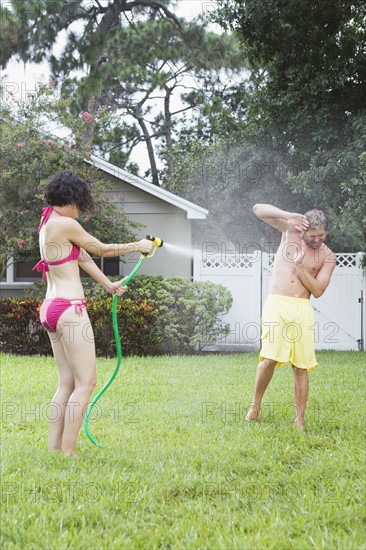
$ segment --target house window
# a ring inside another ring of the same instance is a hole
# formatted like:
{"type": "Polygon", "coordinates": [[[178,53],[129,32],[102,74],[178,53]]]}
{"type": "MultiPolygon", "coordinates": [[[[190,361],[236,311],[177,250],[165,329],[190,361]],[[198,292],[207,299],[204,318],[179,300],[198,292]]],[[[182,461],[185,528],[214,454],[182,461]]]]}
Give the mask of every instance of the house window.
{"type": "Polygon", "coordinates": [[[108,276],[119,276],[120,272],[120,261],[119,257],[113,257],[111,258],[103,258],[103,269],[104,273],[108,276]]]}
{"type": "Polygon", "coordinates": [[[14,267],[13,271],[14,275],[14,282],[34,282],[41,279],[42,273],[35,270],[33,272],[33,268],[39,260],[39,252],[36,256],[30,253],[20,253],[14,263],[14,267]]]}
{"type": "MultiPolygon", "coordinates": [[[[39,279],[41,275],[35,275],[35,272],[32,273],[32,277],[24,279],[16,280],[16,269],[17,271],[16,262],[13,256],[7,258],[6,274],[1,280],[1,287],[5,289],[8,287],[13,288],[21,288],[31,287],[33,282],[39,279]]],[[[35,261],[31,262],[28,256],[28,260],[33,266],[36,262],[35,261]]],[[[17,275],[22,275],[22,267],[19,274],[17,275]]]]}
{"type": "MultiPolygon", "coordinates": [[[[97,265],[103,272],[106,276],[119,276],[120,272],[120,258],[118,257],[103,258],[99,257],[94,257],[92,258],[97,265]]],[[[81,269],[80,272],[82,278],[91,278],[85,271],[81,269]]]]}

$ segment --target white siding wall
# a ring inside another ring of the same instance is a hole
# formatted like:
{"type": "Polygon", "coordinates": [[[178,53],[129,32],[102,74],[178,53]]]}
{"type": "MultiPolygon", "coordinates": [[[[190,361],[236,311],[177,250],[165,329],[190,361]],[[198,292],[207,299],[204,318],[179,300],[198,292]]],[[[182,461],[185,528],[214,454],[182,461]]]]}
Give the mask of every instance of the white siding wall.
{"type": "MultiPolygon", "coordinates": [[[[130,219],[146,226],[141,228],[138,232],[138,238],[142,238],[149,234],[162,238],[165,242],[173,244],[186,250],[191,248],[192,238],[191,221],[187,219],[186,213],[180,209],[146,193],[120,181],[107,195],[109,200],[123,207],[125,213],[130,219]]],[[[168,277],[179,276],[192,277],[192,264],[193,258],[186,254],[174,254],[164,247],[158,249],[153,257],[146,260],[140,270],[138,274],[150,274],[168,277]]],[[[139,254],[135,254],[123,259],[127,262],[122,264],[122,273],[126,276],[139,258],[139,254]]]]}

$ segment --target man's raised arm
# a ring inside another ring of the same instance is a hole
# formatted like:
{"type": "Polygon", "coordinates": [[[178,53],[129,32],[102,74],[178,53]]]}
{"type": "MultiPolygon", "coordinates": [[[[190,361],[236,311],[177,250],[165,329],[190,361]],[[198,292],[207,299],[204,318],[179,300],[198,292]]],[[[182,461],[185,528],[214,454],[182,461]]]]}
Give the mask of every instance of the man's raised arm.
{"type": "Polygon", "coordinates": [[[309,228],[309,224],[305,216],[301,214],[288,212],[268,204],[256,204],[253,208],[254,214],[261,220],[282,232],[289,230],[305,231],[309,228]]]}

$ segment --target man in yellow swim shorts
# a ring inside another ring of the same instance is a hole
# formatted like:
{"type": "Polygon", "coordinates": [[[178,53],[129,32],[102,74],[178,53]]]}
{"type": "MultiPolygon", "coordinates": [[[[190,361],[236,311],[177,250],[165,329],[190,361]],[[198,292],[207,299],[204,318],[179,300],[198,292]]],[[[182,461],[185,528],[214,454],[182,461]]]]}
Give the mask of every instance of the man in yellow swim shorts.
{"type": "Polygon", "coordinates": [[[324,243],[326,236],[326,217],[322,211],[314,209],[304,215],[287,212],[269,204],[257,204],[252,208],[256,216],[282,233],[281,241],[274,260],[272,277],[268,295],[262,312],[262,346],[260,352],[260,361],[257,368],[253,400],[246,416],[246,421],[255,421],[259,419],[262,399],[276,368],[290,361],[293,369],[296,412],[295,425],[301,429],[305,427],[304,420],[309,388],[308,372],[316,368],[317,364],[314,349],[314,311],[310,301],[310,296],[317,298],[323,294],[329,283],[336,264],[335,254],[324,243]]]}

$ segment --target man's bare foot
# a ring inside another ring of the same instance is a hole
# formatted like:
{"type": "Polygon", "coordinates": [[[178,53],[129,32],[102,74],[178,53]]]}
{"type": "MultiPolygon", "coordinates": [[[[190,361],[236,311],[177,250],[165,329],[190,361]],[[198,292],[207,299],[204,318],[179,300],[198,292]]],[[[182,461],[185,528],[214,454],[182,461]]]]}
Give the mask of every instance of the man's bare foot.
{"type": "Polygon", "coordinates": [[[294,427],[300,430],[301,431],[305,431],[305,426],[304,422],[298,419],[295,419],[294,423],[294,427]]]}
{"type": "Polygon", "coordinates": [[[252,405],[249,410],[245,418],[246,421],[251,422],[255,422],[259,420],[261,412],[260,411],[260,407],[259,409],[256,405],[252,405]]]}

